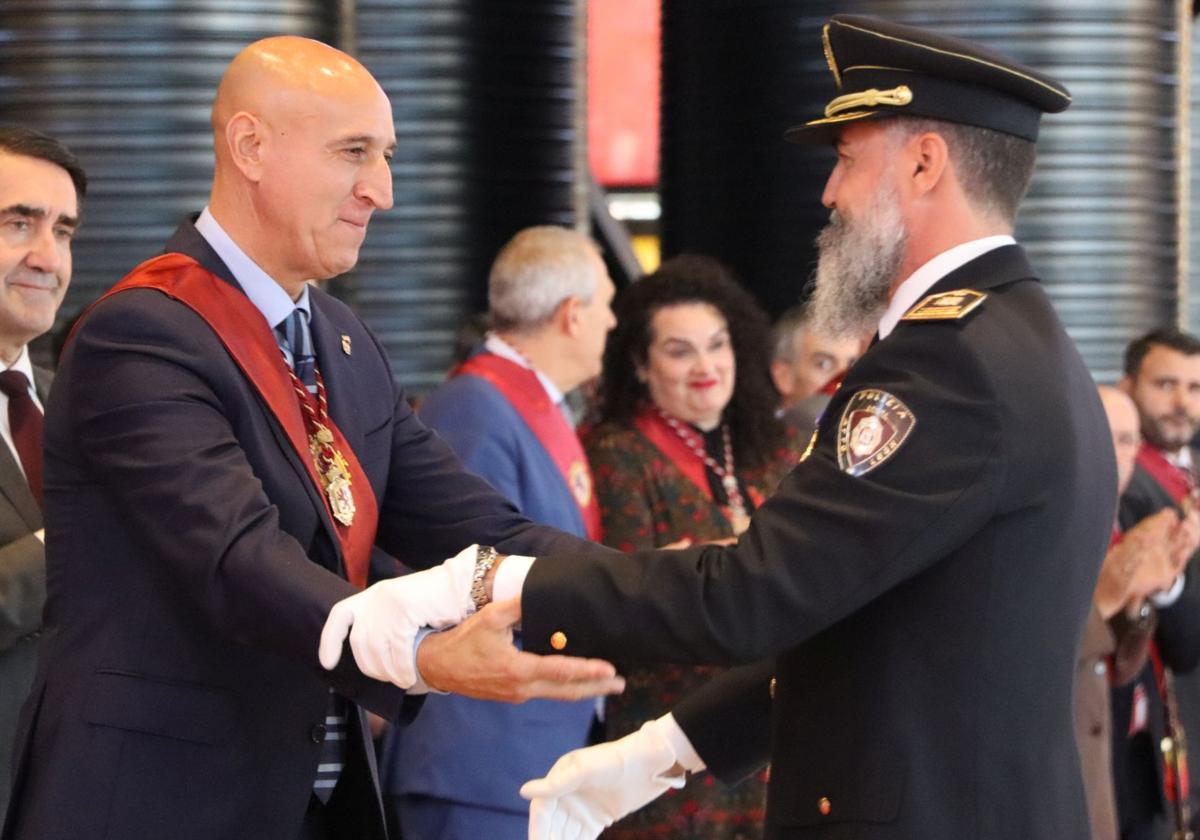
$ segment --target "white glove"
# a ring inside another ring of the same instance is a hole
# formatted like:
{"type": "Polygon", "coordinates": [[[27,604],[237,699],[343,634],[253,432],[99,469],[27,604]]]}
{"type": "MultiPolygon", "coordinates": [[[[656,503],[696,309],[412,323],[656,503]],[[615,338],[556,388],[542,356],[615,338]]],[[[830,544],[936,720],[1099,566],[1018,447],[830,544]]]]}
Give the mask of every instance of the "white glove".
{"type": "Polygon", "coordinates": [[[340,661],[344,641],[348,634],[356,665],[366,676],[394,683],[407,691],[417,680],[414,640],[418,630],[423,627],[441,628],[459,623],[475,610],[470,591],[478,546],[472,545],[437,567],[377,583],[361,592],[337,602],[331,609],[320,638],[319,659],[323,667],[331,671],[340,661]]]}
{"type": "Polygon", "coordinates": [[[531,800],[529,840],[590,840],[615,821],[653,800],[670,788],[683,788],[686,777],[681,769],[677,775],[666,775],[677,763],[676,753],[664,728],[675,724],[668,715],[644,724],[641,729],[618,740],[572,751],[561,757],[543,778],[527,782],[520,790],[521,797],[531,800]]]}

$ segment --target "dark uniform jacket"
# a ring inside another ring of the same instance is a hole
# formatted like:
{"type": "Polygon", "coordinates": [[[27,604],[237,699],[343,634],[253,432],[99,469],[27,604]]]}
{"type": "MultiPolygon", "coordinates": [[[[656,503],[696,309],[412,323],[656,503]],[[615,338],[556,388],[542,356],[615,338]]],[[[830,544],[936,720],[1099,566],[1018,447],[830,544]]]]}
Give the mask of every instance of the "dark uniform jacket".
{"type": "Polygon", "coordinates": [[[738,669],[676,709],[676,718],[703,758],[722,778],[731,779],[771,759],[766,837],[893,840],[1077,840],[1089,832],[1072,722],[1072,677],[1082,629],[1114,516],[1117,477],[1107,423],[1091,377],[1018,246],[1004,246],[973,260],[936,283],[933,292],[972,288],[988,295],[976,310],[960,320],[903,321],[854,365],[820,421],[815,448],[759,510],[737,546],[614,557],[541,557],[534,563],[522,590],[526,647],[546,650],[555,631],[571,653],[646,660],[745,662],[776,655],[777,663],[738,669]],[[916,419],[905,441],[867,473],[855,476],[839,465],[839,429],[848,406],[858,412],[870,391],[883,391],[894,399],[878,417],[897,431],[905,425],[902,407],[916,419]]]}
{"type": "MultiPolygon", "coordinates": [[[[189,308],[153,290],[120,292],[86,315],[64,356],[46,414],[47,605],[39,668],[20,723],[13,800],[2,837],[26,840],[215,840],[219,838],[295,840],[316,774],[330,686],[362,707],[396,720],[404,710],[404,692],[358,673],[348,648],[336,672],[325,672],[316,660],[319,635],[331,605],[356,591],[341,575],[340,551],[324,505],[278,423],[212,331],[189,308]]],[[[331,416],[358,457],[379,503],[378,546],[415,567],[429,566],[476,540],[510,551],[571,550],[585,541],[531,523],[481,479],[465,471],[449,448],[420,422],[393,381],[383,350],[359,319],[333,297],[311,290],[316,360],[326,382],[331,416]]],[[[383,818],[372,754],[360,730],[339,785],[352,784],[357,824],[340,826],[340,836],[369,840],[383,836],[383,818]]],[[[191,225],[184,225],[167,249],[193,255],[209,270],[232,284],[232,275],[191,225]]]]}

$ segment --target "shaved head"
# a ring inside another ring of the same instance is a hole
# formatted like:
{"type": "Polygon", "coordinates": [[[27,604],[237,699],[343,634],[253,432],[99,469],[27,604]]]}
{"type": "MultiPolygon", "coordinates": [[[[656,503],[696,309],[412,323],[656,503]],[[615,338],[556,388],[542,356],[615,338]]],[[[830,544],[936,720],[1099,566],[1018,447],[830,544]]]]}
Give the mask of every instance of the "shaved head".
{"type": "Polygon", "coordinates": [[[296,298],[306,280],[323,280],[353,268],[372,213],[392,206],[390,159],[396,144],[390,104],[384,91],[364,66],[348,54],[315,40],[282,35],[251,43],[234,58],[220,82],[212,111],[216,165],[210,211],[243,251],[296,298]]]}
{"type": "Polygon", "coordinates": [[[232,117],[241,110],[260,115],[274,113],[279,110],[304,110],[309,107],[313,97],[336,98],[374,93],[386,100],[386,95],[370,73],[353,57],[322,42],[294,36],[278,36],[257,41],[244,48],[231,62],[220,82],[212,112],[213,133],[219,137],[232,117]]]}

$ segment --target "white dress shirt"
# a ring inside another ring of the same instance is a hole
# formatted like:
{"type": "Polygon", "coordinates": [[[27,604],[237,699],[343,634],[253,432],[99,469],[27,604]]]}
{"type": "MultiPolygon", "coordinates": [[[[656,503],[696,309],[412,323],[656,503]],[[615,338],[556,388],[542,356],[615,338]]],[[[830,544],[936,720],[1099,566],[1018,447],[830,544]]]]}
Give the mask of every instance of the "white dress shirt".
{"type": "Polygon", "coordinates": [[[273,328],[289,317],[294,307],[300,307],[311,320],[308,284],[303,286],[299,299],[293,301],[280,284],[272,278],[239,247],[217,222],[206,206],[195,222],[195,229],[209,244],[228,268],[246,295],[273,328]]]}

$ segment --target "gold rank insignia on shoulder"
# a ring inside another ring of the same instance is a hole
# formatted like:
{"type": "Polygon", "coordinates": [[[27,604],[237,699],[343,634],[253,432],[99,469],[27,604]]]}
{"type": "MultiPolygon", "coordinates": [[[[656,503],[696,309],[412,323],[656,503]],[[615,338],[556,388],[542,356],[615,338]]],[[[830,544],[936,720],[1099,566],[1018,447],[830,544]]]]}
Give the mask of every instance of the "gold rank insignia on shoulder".
{"type": "Polygon", "coordinates": [[[802,463],[809,459],[811,456],[818,440],[818,430],[814,430],[805,449],[799,458],[798,463],[802,463]]]}
{"type": "Polygon", "coordinates": [[[839,466],[844,472],[857,477],[864,475],[882,464],[891,457],[909,437],[916,423],[916,418],[903,402],[888,392],[876,389],[865,389],[854,394],[847,403],[840,420],[837,438],[837,451],[839,466]]]}
{"type": "Polygon", "coordinates": [[[955,320],[963,318],[980,306],[987,297],[985,293],[970,289],[961,289],[929,295],[908,311],[901,319],[905,321],[940,320],[955,320]]]}

